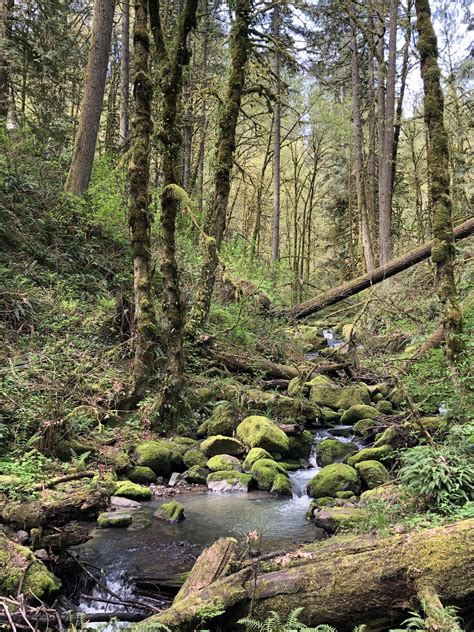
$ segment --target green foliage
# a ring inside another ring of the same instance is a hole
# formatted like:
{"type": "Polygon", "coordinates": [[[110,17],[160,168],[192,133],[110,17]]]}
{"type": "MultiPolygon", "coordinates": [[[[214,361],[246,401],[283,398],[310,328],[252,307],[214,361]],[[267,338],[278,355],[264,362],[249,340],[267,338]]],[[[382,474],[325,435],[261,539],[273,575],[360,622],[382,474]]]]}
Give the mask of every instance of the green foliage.
{"type": "Polygon", "coordinates": [[[271,611],[268,617],[263,622],[249,617],[243,618],[238,621],[238,624],[245,625],[248,631],[263,632],[296,632],[300,631],[305,632],[337,632],[336,628],[323,624],[316,627],[308,627],[298,619],[305,608],[299,607],[291,611],[287,621],[283,621],[277,612],[271,611]]]}
{"type": "Polygon", "coordinates": [[[51,468],[52,460],[46,457],[35,449],[31,449],[23,454],[10,455],[6,458],[0,459],[0,472],[3,474],[0,478],[0,492],[6,493],[9,497],[14,498],[19,497],[25,493],[23,489],[28,486],[45,478],[45,472],[51,468]]]}
{"type": "MultiPolygon", "coordinates": [[[[441,630],[460,630],[459,625],[459,619],[456,614],[457,608],[449,606],[443,608],[443,612],[440,614],[440,618],[437,622],[437,629],[441,630]]],[[[392,629],[388,632],[405,632],[408,630],[426,630],[427,621],[420,613],[414,612],[410,612],[410,617],[403,621],[402,628],[392,629]]]]}

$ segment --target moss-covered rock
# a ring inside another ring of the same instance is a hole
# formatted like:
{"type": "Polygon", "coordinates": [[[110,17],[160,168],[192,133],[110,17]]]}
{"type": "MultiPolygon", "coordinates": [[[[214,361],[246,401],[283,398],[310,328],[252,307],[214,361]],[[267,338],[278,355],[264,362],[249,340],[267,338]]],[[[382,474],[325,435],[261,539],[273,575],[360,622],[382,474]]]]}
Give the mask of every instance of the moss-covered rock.
{"type": "Polygon", "coordinates": [[[136,465],[147,467],[153,470],[157,476],[167,476],[171,471],[171,449],[161,441],[147,441],[137,445],[135,449],[135,459],[136,465]]]}
{"type": "Polygon", "coordinates": [[[226,492],[230,491],[234,492],[247,492],[253,483],[252,475],[226,470],[224,471],[210,473],[207,478],[207,485],[209,489],[213,491],[226,492]]]}
{"type": "Polygon", "coordinates": [[[375,428],[378,424],[378,422],[372,419],[361,419],[354,424],[353,429],[355,434],[360,436],[367,437],[371,435],[375,434],[375,428]]]}
{"type": "Polygon", "coordinates": [[[297,435],[288,436],[289,446],[287,454],[290,459],[298,460],[307,464],[310,456],[313,442],[313,437],[312,433],[305,429],[301,434],[297,435]]]}
{"type": "Polygon", "coordinates": [[[207,476],[209,475],[210,471],[206,468],[199,465],[195,465],[184,472],[182,476],[185,481],[192,484],[196,484],[205,485],[207,481],[207,476]]]}
{"type": "Polygon", "coordinates": [[[157,476],[151,468],[144,466],[134,466],[126,471],[126,475],[128,479],[134,483],[148,485],[156,482],[157,476]]]}
{"type": "Polygon", "coordinates": [[[353,454],[358,451],[358,446],[356,444],[349,442],[344,442],[331,438],[327,438],[320,442],[317,447],[317,464],[323,467],[342,460],[348,455],[353,454]]]}
{"type": "Polygon", "coordinates": [[[134,483],[130,481],[118,481],[114,494],[114,495],[132,499],[135,500],[150,500],[152,496],[151,489],[134,483]]]}
{"type": "Polygon", "coordinates": [[[245,453],[245,447],[241,442],[236,439],[222,435],[215,435],[209,437],[202,442],[200,446],[203,453],[209,458],[216,455],[228,454],[233,456],[237,456],[245,453]]]}
{"type": "Polygon", "coordinates": [[[183,456],[183,460],[184,464],[188,469],[196,466],[205,467],[208,459],[199,447],[189,449],[183,456]]]}
{"type": "Polygon", "coordinates": [[[360,489],[360,482],[356,470],[352,467],[348,465],[340,463],[335,463],[325,467],[310,480],[307,486],[308,495],[315,498],[324,497],[335,497],[337,492],[342,491],[350,491],[357,495],[360,489]]]}
{"type": "Polygon", "coordinates": [[[327,533],[331,534],[343,529],[349,529],[355,527],[366,518],[366,511],[362,509],[354,507],[328,507],[321,509],[316,509],[313,513],[313,519],[315,526],[323,529],[327,533]]]}
{"type": "Polygon", "coordinates": [[[398,449],[406,445],[406,434],[399,428],[395,426],[390,426],[383,431],[377,439],[373,445],[373,447],[380,447],[385,445],[389,445],[394,449],[398,449]]]}
{"type": "Polygon", "coordinates": [[[56,455],[60,460],[65,462],[70,460],[75,457],[88,453],[95,454],[97,450],[96,446],[92,443],[76,439],[65,439],[56,444],[55,451],[56,455]]]}
{"type": "Polygon", "coordinates": [[[321,408],[321,417],[322,421],[326,424],[336,424],[340,422],[341,415],[342,413],[338,411],[331,410],[330,408],[321,408]]]}
{"type": "Polygon", "coordinates": [[[255,462],[252,467],[250,472],[252,476],[256,481],[259,489],[266,491],[270,491],[278,474],[288,477],[286,469],[282,464],[270,459],[260,459],[255,462]]]}
{"type": "Polygon", "coordinates": [[[62,583],[45,566],[41,561],[37,560],[31,550],[8,539],[4,534],[0,532],[0,596],[6,597],[17,594],[20,583],[22,581],[22,592],[28,595],[33,595],[40,598],[49,593],[57,591],[62,583]]]}
{"type": "Polygon", "coordinates": [[[369,460],[384,461],[389,460],[391,456],[393,451],[391,447],[387,445],[384,445],[379,447],[365,448],[361,450],[352,456],[348,457],[347,461],[348,465],[354,467],[358,463],[369,460]]]}
{"type": "Polygon", "coordinates": [[[381,400],[376,403],[376,409],[382,414],[389,415],[393,413],[393,406],[391,402],[387,400],[381,400]]]}
{"type": "Polygon", "coordinates": [[[203,437],[216,435],[233,436],[235,430],[239,422],[235,409],[231,404],[227,402],[217,405],[214,409],[210,418],[203,422],[199,427],[197,433],[199,437],[203,437]]]}
{"type": "Polygon", "coordinates": [[[398,388],[394,388],[391,392],[389,398],[394,408],[400,408],[406,401],[406,399],[402,389],[398,388]]]}
{"type": "Polygon", "coordinates": [[[327,376],[320,374],[319,374],[315,376],[309,381],[305,383],[310,387],[316,386],[329,385],[336,386],[336,384],[327,376]]]}
{"type": "Polygon", "coordinates": [[[390,386],[386,383],[378,383],[374,385],[369,385],[368,388],[372,396],[372,397],[376,395],[382,395],[383,398],[386,398],[389,394],[390,390],[390,386]]]}
{"type": "Polygon", "coordinates": [[[286,474],[278,473],[275,477],[270,491],[274,494],[280,496],[292,496],[292,488],[290,480],[286,474]]]}
{"type": "Polygon", "coordinates": [[[389,481],[389,473],[383,464],[378,461],[372,460],[368,460],[366,461],[362,461],[356,464],[355,467],[360,477],[369,490],[384,484],[389,481]]]}
{"type": "Polygon", "coordinates": [[[353,424],[362,419],[372,419],[380,416],[380,413],[375,407],[366,405],[354,405],[344,412],[341,418],[341,424],[353,424]]]}
{"type": "Polygon", "coordinates": [[[272,459],[271,454],[262,448],[252,448],[247,455],[245,459],[243,464],[243,468],[244,472],[250,472],[252,467],[255,462],[261,459],[272,459]]]}
{"type": "Polygon", "coordinates": [[[289,440],[287,436],[279,427],[266,417],[253,415],[246,418],[238,425],[236,432],[236,436],[243,444],[249,448],[259,447],[264,449],[273,455],[283,455],[287,453],[289,448],[289,440]]]}
{"type": "Polygon", "coordinates": [[[302,395],[303,389],[303,385],[300,378],[298,377],[293,377],[295,378],[291,379],[288,385],[287,390],[289,396],[292,397],[297,397],[301,395],[302,395]]]}
{"type": "Polygon", "coordinates": [[[364,386],[359,385],[343,387],[333,384],[328,384],[312,385],[310,393],[310,401],[315,404],[336,410],[342,409],[346,410],[355,405],[369,405],[371,401],[369,390],[364,386]]]}
{"type": "Polygon", "coordinates": [[[185,519],[185,514],[183,505],[176,501],[171,501],[161,505],[158,510],[154,512],[154,517],[160,520],[164,520],[172,524],[179,523],[185,519]]]}
{"type": "Polygon", "coordinates": [[[111,512],[105,512],[98,515],[97,523],[100,528],[121,528],[128,527],[132,522],[132,517],[129,513],[111,512]]]}
{"type": "Polygon", "coordinates": [[[176,436],[172,438],[172,442],[176,449],[183,455],[189,450],[194,447],[198,447],[200,442],[196,440],[189,437],[183,436],[176,436]]]}
{"type": "Polygon", "coordinates": [[[222,454],[220,455],[216,455],[210,458],[207,462],[207,468],[212,472],[216,471],[233,470],[238,472],[242,471],[241,463],[236,457],[226,454],[222,454]]]}

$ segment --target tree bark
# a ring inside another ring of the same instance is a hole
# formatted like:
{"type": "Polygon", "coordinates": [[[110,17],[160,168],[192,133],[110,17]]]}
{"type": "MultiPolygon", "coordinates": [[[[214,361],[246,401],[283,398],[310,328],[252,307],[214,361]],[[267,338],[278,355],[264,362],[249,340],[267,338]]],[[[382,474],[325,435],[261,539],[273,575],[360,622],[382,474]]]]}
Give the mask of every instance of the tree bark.
{"type": "Polygon", "coordinates": [[[184,599],[175,600],[171,608],[146,620],[133,628],[138,632],[152,629],[153,623],[167,625],[173,631],[187,632],[194,630],[203,607],[225,610],[225,614],[214,621],[216,625],[223,625],[226,631],[241,630],[236,621],[250,612],[252,617],[262,620],[267,618],[269,611],[275,610],[285,621],[294,608],[304,605],[300,620],[311,626],[326,624],[335,626],[340,630],[352,630],[355,624],[372,623],[375,629],[385,629],[401,621],[417,601],[425,605],[428,616],[435,616],[426,600],[428,594],[446,603],[455,603],[468,607],[474,595],[474,520],[465,520],[447,526],[379,539],[369,535],[334,537],[322,542],[314,543],[288,554],[249,563],[240,570],[215,582],[184,599]]]}
{"type": "Polygon", "coordinates": [[[452,223],[452,202],[450,194],[450,184],[448,138],[444,122],[444,100],[441,84],[441,75],[438,60],[437,38],[432,23],[429,0],[415,0],[417,20],[416,25],[419,36],[417,45],[420,55],[420,64],[424,90],[424,117],[428,135],[427,162],[429,176],[429,194],[433,223],[434,243],[432,249],[432,259],[436,266],[438,293],[444,312],[444,329],[447,357],[454,361],[462,351],[464,347],[459,335],[462,330],[462,314],[458,302],[454,270],[455,253],[452,223]]]}
{"type": "MultiPolygon", "coordinates": [[[[380,282],[397,274],[430,257],[433,248],[436,248],[439,241],[435,239],[416,248],[398,258],[393,260],[369,273],[345,283],[338,287],[323,293],[307,301],[282,311],[283,316],[293,319],[300,319],[313,314],[352,296],[380,282]]],[[[453,229],[454,240],[460,240],[474,234],[474,219],[470,219],[453,229]]]]}
{"type": "Polygon", "coordinates": [[[273,155],[273,203],[272,234],[271,255],[272,263],[276,263],[279,259],[280,253],[280,184],[281,140],[281,111],[280,96],[281,92],[280,85],[280,58],[278,48],[278,42],[280,34],[280,6],[276,4],[272,17],[272,33],[275,49],[273,53],[272,65],[276,83],[276,100],[274,104],[273,123],[273,132],[274,136],[273,141],[274,150],[273,155]]]}
{"type": "Polygon", "coordinates": [[[8,50],[12,34],[11,16],[14,6],[14,0],[0,0],[0,121],[6,122],[10,106],[10,90],[9,73],[8,50]]]}
{"type": "Polygon", "coordinates": [[[79,124],[76,134],[72,160],[65,187],[66,191],[78,196],[82,196],[87,189],[90,181],[102,109],[112,32],[115,4],[115,0],[95,0],[94,5],[91,43],[89,51],[85,77],[79,124]]]}
{"type": "Polygon", "coordinates": [[[121,32],[120,38],[121,46],[120,73],[120,109],[119,132],[119,142],[120,148],[124,149],[127,144],[129,128],[129,95],[130,73],[130,39],[129,35],[130,7],[129,0],[122,1],[121,32]]]}

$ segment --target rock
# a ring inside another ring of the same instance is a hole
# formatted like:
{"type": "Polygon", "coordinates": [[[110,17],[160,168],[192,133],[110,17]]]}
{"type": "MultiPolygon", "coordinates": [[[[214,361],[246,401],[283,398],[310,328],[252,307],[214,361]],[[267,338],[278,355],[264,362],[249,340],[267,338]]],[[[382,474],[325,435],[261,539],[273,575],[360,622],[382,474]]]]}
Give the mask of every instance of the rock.
{"type": "Polygon", "coordinates": [[[317,464],[324,467],[338,461],[342,461],[345,456],[352,454],[358,451],[358,446],[356,444],[348,442],[343,442],[336,439],[329,438],[321,441],[317,446],[317,464]]]}
{"type": "Polygon", "coordinates": [[[147,441],[137,445],[135,449],[135,460],[137,465],[148,467],[158,476],[168,476],[171,470],[171,451],[162,441],[147,441]]]}
{"type": "Polygon", "coordinates": [[[114,446],[104,446],[101,450],[100,459],[104,464],[110,466],[111,464],[117,473],[123,473],[131,467],[131,462],[128,454],[123,450],[119,450],[114,446]]]}
{"type": "Polygon", "coordinates": [[[400,498],[403,493],[403,488],[397,485],[393,482],[389,482],[379,486],[363,492],[360,498],[359,505],[364,507],[367,501],[378,500],[383,500],[392,503],[399,502],[400,498]]]}
{"type": "Polygon", "coordinates": [[[341,499],[339,500],[347,501],[355,498],[354,494],[350,491],[339,491],[337,492],[336,493],[336,499],[341,499]]]}
{"type": "Polygon", "coordinates": [[[324,422],[328,424],[336,424],[340,422],[341,414],[340,412],[331,410],[330,408],[322,408],[321,411],[321,417],[324,422]]]}
{"type": "Polygon", "coordinates": [[[183,473],[173,472],[168,482],[168,487],[173,487],[184,481],[184,475],[183,473]]]}
{"type": "Polygon", "coordinates": [[[252,476],[256,481],[259,489],[266,491],[271,491],[275,480],[278,474],[281,474],[288,478],[286,469],[282,464],[270,459],[260,459],[255,462],[252,467],[250,472],[252,476]]]}
{"type": "Polygon", "coordinates": [[[352,456],[348,457],[347,461],[348,465],[353,467],[360,462],[369,460],[384,461],[389,459],[393,452],[391,447],[387,445],[382,445],[384,446],[369,448],[365,448],[361,450],[352,456]]]}
{"type": "Polygon", "coordinates": [[[243,468],[244,472],[249,472],[255,462],[261,459],[272,459],[271,454],[262,448],[252,448],[247,455],[245,459],[243,464],[243,468]]]}
{"type": "Polygon", "coordinates": [[[129,513],[109,512],[104,512],[99,515],[97,521],[99,528],[121,528],[128,527],[132,522],[132,517],[129,513]]]}
{"type": "Polygon", "coordinates": [[[372,395],[372,400],[374,403],[378,403],[380,401],[384,400],[384,396],[380,393],[374,393],[376,394],[372,395]]]}
{"type": "Polygon", "coordinates": [[[116,496],[120,496],[131,499],[136,500],[151,500],[152,494],[150,488],[127,481],[118,481],[114,494],[116,496]]]}
{"type": "Polygon", "coordinates": [[[177,524],[185,519],[184,507],[179,502],[175,501],[170,501],[170,502],[162,504],[157,511],[153,514],[155,518],[166,521],[172,524],[177,524]]]}
{"type": "Polygon", "coordinates": [[[329,385],[336,386],[336,384],[327,376],[320,374],[315,376],[309,381],[305,383],[310,387],[310,388],[314,386],[329,385]]]}
{"type": "Polygon", "coordinates": [[[22,544],[24,544],[29,541],[30,537],[29,533],[27,531],[23,530],[19,530],[19,531],[15,533],[14,539],[17,543],[22,544]]]}
{"type": "Polygon", "coordinates": [[[42,561],[47,561],[51,559],[51,558],[46,549],[42,548],[34,551],[35,558],[42,561]]]}
{"type": "Polygon", "coordinates": [[[406,446],[406,431],[404,434],[403,430],[395,426],[390,426],[383,431],[377,439],[373,445],[373,447],[380,447],[384,445],[389,445],[394,449],[398,449],[402,447],[406,446]]]}
{"type": "Polygon", "coordinates": [[[342,326],[342,338],[347,342],[349,342],[354,339],[355,335],[355,325],[352,323],[347,323],[342,326]]]}
{"type": "Polygon", "coordinates": [[[376,403],[376,409],[381,413],[387,415],[389,415],[393,413],[393,406],[391,402],[387,400],[382,399],[376,403]]]}
{"type": "Polygon", "coordinates": [[[207,485],[210,490],[222,492],[247,492],[253,481],[252,476],[248,474],[239,473],[239,472],[225,470],[223,471],[210,473],[207,478],[207,485]]]}
{"type": "Polygon", "coordinates": [[[137,509],[141,508],[141,504],[134,500],[128,498],[117,496],[112,496],[110,500],[111,502],[111,508],[116,509],[116,508],[121,509],[137,509]]]}
{"type": "MultiPolygon", "coordinates": [[[[420,421],[428,432],[434,433],[440,430],[446,422],[447,419],[446,416],[429,416],[427,417],[421,417],[420,421]]],[[[412,420],[411,427],[413,427],[418,431],[420,430],[418,425],[412,420]]]]}
{"type": "Polygon", "coordinates": [[[362,419],[370,419],[375,418],[380,416],[380,413],[375,407],[367,405],[352,405],[349,409],[345,411],[341,417],[341,423],[349,425],[354,423],[362,419]]]}
{"type": "Polygon", "coordinates": [[[254,415],[246,418],[239,424],[236,431],[236,435],[239,440],[249,448],[259,447],[264,449],[274,456],[286,454],[289,448],[289,440],[286,434],[275,424],[269,419],[265,417],[254,415]]]}
{"type": "Polygon", "coordinates": [[[352,467],[348,465],[340,463],[335,463],[325,467],[310,480],[307,486],[307,491],[308,495],[315,498],[322,497],[335,497],[337,492],[342,491],[350,491],[357,495],[360,489],[360,482],[356,470],[352,467]]]}
{"type": "Polygon", "coordinates": [[[189,483],[196,484],[205,485],[207,481],[207,477],[210,473],[208,469],[199,465],[194,465],[181,475],[184,480],[189,483]]]}
{"type": "Polygon", "coordinates": [[[346,410],[355,405],[369,405],[371,402],[370,394],[366,386],[357,385],[355,386],[342,387],[332,383],[330,384],[312,385],[310,393],[310,401],[315,404],[336,410],[342,409],[346,410]]]}
{"type": "Polygon", "coordinates": [[[242,455],[245,451],[245,447],[241,442],[236,439],[222,435],[216,435],[214,436],[210,436],[201,443],[200,447],[202,451],[208,458],[216,455],[227,454],[234,456],[242,455]]]}
{"type": "Polygon", "coordinates": [[[336,437],[341,437],[348,438],[353,437],[354,433],[354,428],[351,426],[339,426],[341,427],[337,427],[331,428],[331,435],[335,436],[336,437]]]}
{"type": "Polygon", "coordinates": [[[233,470],[238,472],[242,472],[242,469],[240,461],[237,458],[227,454],[223,454],[219,455],[216,455],[210,458],[207,463],[207,468],[212,472],[216,471],[233,470]]]}
{"type": "Polygon", "coordinates": [[[302,434],[288,436],[289,446],[287,454],[292,459],[297,459],[304,462],[306,464],[308,463],[311,452],[313,441],[313,434],[307,430],[303,430],[302,434]]]}
{"type": "Polygon", "coordinates": [[[9,540],[4,534],[0,532],[0,596],[6,597],[17,594],[20,583],[23,579],[22,592],[29,596],[34,595],[39,598],[46,594],[57,591],[61,585],[60,580],[51,573],[40,560],[36,559],[32,551],[28,548],[9,540]]]}
{"type": "Polygon", "coordinates": [[[353,429],[355,434],[365,437],[372,435],[370,434],[375,434],[374,429],[378,424],[378,422],[371,419],[361,419],[354,424],[353,429]]]}
{"type": "Polygon", "coordinates": [[[291,397],[296,397],[302,395],[303,387],[303,386],[299,377],[295,377],[290,380],[290,381],[287,388],[288,395],[291,397]]]}
{"type": "Polygon", "coordinates": [[[127,478],[134,483],[141,484],[148,484],[155,483],[157,479],[156,475],[152,469],[146,466],[135,466],[126,471],[127,478]]]}
{"type": "Polygon", "coordinates": [[[232,436],[239,422],[235,409],[230,403],[227,402],[217,405],[214,409],[210,418],[201,424],[198,429],[197,433],[200,437],[217,435],[232,436]]]}
{"type": "Polygon", "coordinates": [[[292,488],[290,480],[286,474],[279,473],[275,476],[270,492],[278,496],[292,496],[292,488]]]}
{"type": "Polygon", "coordinates": [[[92,454],[96,453],[97,450],[94,444],[76,439],[64,439],[57,444],[55,448],[55,453],[59,460],[66,462],[77,456],[82,455],[88,452],[92,454]]]}
{"type": "Polygon", "coordinates": [[[395,408],[399,408],[405,403],[406,399],[404,394],[402,390],[398,388],[394,388],[391,392],[389,398],[392,404],[395,408]]]}
{"type": "Polygon", "coordinates": [[[368,388],[372,396],[377,395],[382,395],[384,398],[388,396],[390,391],[390,386],[386,383],[380,383],[373,385],[369,385],[368,388]]]}
{"type": "Polygon", "coordinates": [[[362,461],[356,464],[355,467],[360,477],[368,489],[372,489],[388,482],[389,480],[389,473],[385,466],[379,462],[374,460],[368,460],[366,461],[362,461]]]}
{"type": "Polygon", "coordinates": [[[197,466],[204,467],[206,464],[208,459],[204,453],[198,448],[192,448],[186,452],[183,456],[183,461],[185,465],[188,469],[197,466]]]}
{"type": "Polygon", "coordinates": [[[176,436],[172,438],[172,443],[176,450],[180,452],[181,455],[183,455],[190,449],[194,447],[198,447],[199,443],[198,441],[189,437],[181,436],[176,436]]]}
{"type": "Polygon", "coordinates": [[[352,507],[331,507],[333,508],[316,509],[313,514],[313,520],[316,527],[322,528],[325,532],[330,534],[334,533],[342,528],[352,528],[362,521],[366,518],[366,513],[363,509],[352,507]]]}

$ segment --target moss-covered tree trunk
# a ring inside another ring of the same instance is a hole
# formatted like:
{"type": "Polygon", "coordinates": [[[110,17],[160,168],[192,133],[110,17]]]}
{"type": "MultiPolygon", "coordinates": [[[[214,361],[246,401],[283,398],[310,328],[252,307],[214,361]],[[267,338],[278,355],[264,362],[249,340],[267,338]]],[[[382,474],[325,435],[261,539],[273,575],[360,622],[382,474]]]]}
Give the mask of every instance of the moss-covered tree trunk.
{"type": "Polygon", "coordinates": [[[432,23],[429,0],[415,0],[417,21],[416,26],[419,35],[418,46],[424,91],[424,117],[428,135],[427,162],[429,177],[429,193],[435,242],[432,249],[432,259],[436,266],[439,297],[444,308],[444,328],[447,355],[450,360],[455,360],[464,347],[459,336],[462,330],[462,314],[458,303],[453,263],[455,254],[452,220],[452,203],[450,195],[448,138],[444,122],[444,100],[441,84],[441,75],[438,60],[437,38],[432,23]]]}
{"type": "Polygon", "coordinates": [[[218,254],[223,238],[226,224],[231,172],[235,147],[236,130],[244,87],[249,48],[249,30],[251,19],[251,0],[235,0],[235,17],[231,32],[231,63],[225,99],[221,107],[219,119],[214,172],[214,191],[208,208],[205,225],[204,250],[204,260],[192,315],[192,321],[195,326],[201,326],[206,322],[209,312],[218,263],[218,254]]]}
{"type": "Polygon", "coordinates": [[[134,273],[134,296],[135,318],[134,344],[135,350],[133,369],[134,393],[140,396],[153,370],[155,353],[156,335],[156,318],[151,289],[151,230],[152,216],[149,206],[149,180],[150,140],[152,132],[152,119],[151,114],[153,89],[149,71],[150,44],[148,26],[148,0],[135,0],[135,18],[133,32],[134,99],[135,109],[132,126],[133,142],[129,167],[130,195],[129,217],[134,273]]]}

